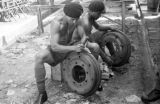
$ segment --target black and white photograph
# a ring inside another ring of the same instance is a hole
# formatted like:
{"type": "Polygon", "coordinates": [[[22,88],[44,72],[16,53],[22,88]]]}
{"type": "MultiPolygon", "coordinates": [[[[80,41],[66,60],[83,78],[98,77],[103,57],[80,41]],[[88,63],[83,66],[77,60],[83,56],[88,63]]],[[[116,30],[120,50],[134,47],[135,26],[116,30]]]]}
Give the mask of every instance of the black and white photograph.
{"type": "Polygon", "coordinates": [[[0,0],[0,104],[160,104],[160,0],[0,0]]]}

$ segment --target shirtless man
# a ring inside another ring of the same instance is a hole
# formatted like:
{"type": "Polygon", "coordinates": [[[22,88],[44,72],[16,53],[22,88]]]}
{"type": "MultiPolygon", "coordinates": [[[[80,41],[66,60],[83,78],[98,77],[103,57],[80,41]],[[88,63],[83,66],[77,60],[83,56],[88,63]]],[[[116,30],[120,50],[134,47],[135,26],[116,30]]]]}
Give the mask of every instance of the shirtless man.
{"type": "MultiPolygon", "coordinates": [[[[37,86],[39,93],[35,102],[35,104],[39,103],[42,104],[47,101],[48,98],[47,95],[45,88],[45,79],[46,73],[44,65],[44,63],[47,63],[52,66],[56,66],[56,65],[64,60],[67,55],[67,53],[72,51],[79,52],[84,48],[83,44],[71,45],[69,44],[73,43],[73,41],[77,40],[81,43],[83,43],[87,37],[83,32],[81,26],[78,26],[78,20],[82,13],[83,13],[83,9],[82,6],[76,3],[72,3],[65,5],[63,9],[64,14],[59,18],[58,19],[53,21],[51,24],[50,34],[51,34],[50,44],[47,49],[41,51],[36,55],[35,62],[35,75],[37,86]],[[78,37],[80,38],[77,38],[78,37]]],[[[94,43],[87,42],[87,46],[91,48],[95,51],[98,51],[99,49],[99,48],[98,44],[94,43]]]]}
{"type": "MultiPolygon", "coordinates": [[[[78,25],[82,27],[81,29],[81,33],[85,34],[85,36],[88,36],[90,42],[99,43],[101,42],[101,37],[103,33],[103,32],[100,33],[102,34],[93,34],[91,33],[93,28],[93,27],[98,30],[100,31],[103,31],[114,30],[110,27],[104,26],[100,26],[96,21],[101,15],[101,14],[105,12],[105,7],[103,2],[98,0],[97,0],[92,1],[91,2],[88,7],[89,11],[87,13],[83,13],[83,14],[79,20],[78,25]]],[[[102,73],[102,79],[104,80],[108,80],[111,76],[112,78],[114,74],[110,69],[110,67],[112,67],[113,62],[111,58],[106,55],[108,54],[105,54],[99,47],[99,49],[96,53],[94,52],[91,53],[98,59],[98,56],[102,56],[101,57],[103,61],[101,65],[100,63],[101,67],[102,73]]],[[[102,86],[100,86],[101,88],[97,90],[101,91],[102,90],[102,86]]]]}
{"type": "MultiPolygon", "coordinates": [[[[103,31],[114,30],[110,27],[104,26],[100,26],[96,21],[101,15],[101,14],[105,13],[105,7],[103,2],[99,0],[95,0],[91,1],[91,2],[88,7],[89,11],[83,15],[82,16],[79,20],[81,24],[80,24],[83,28],[83,32],[84,30],[86,34],[89,38],[91,42],[93,42],[100,43],[101,39],[99,38],[103,35],[101,34],[93,34],[91,33],[93,28],[93,27],[98,30],[101,31],[103,31]]],[[[103,61],[107,63],[107,65],[111,66],[113,62],[100,48],[99,50],[99,54],[103,60],[103,61]]]]}

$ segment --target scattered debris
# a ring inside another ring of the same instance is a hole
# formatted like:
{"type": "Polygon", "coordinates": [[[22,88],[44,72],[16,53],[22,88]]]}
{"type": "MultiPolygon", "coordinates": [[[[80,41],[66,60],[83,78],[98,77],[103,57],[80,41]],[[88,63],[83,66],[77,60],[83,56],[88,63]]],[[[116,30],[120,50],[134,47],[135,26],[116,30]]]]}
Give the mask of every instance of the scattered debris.
{"type": "Polygon", "coordinates": [[[22,94],[23,93],[27,92],[28,89],[26,88],[22,88],[24,89],[21,89],[22,94]]]}
{"type": "Polygon", "coordinates": [[[103,86],[106,87],[109,85],[106,83],[104,83],[103,86]]]}
{"type": "Polygon", "coordinates": [[[76,99],[70,99],[66,101],[66,104],[76,104],[74,103],[78,100],[76,99]]]}
{"type": "Polygon", "coordinates": [[[136,51],[138,49],[136,45],[134,44],[132,44],[131,47],[132,52],[136,51]]]}
{"type": "Polygon", "coordinates": [[[137,103],[141,101],[141,100],[138,96],[134,95],[129,95],[131,96],[128,96],[125,98],[127,102],[133,103],[137,103]]]}
{"type": "Polygon", "coordinates": [[[87,99],[87,101],[84,102],[84,101],[80,104],[90,104],[90,103],[87,99]]]}
{"type": "MultiPolygon", "coordinates": [[[[18,74],[18,72],[15,72],[14,75],[17,76],[18,74]]],[[[16,64],[15,62],[14,64],[16,64]]]]}
{"type": "Polygon", "coordinates": [[[7,91],[7,96],[10,96],[15,94],[15,91],[10,89],[7,91]]]}
{"type": "Polygon", "coordinates": [[[23,37],[19,37],[16,41],[18,43],[22,43],[27,42],[27,39],[23,37]]]}
{"type": "Polygon", "coordinates": [[[26,44],[21,44],[23,43],[19,44],[18,43],[17,49],[25,49],[26,48],[26,44]]]}
{"type": "Polygon", "coordinates": [[[114,74],[112,70],[109,68],[108,67],[103,61],[101,64],[100,62],[100,68],[102,71],[102,78],[103,80],[107,80],[111,78],[113,78],[114,74]]]}
{"type": "Polygon", "coordinates": [[[2,70],[1,73],[5,73],[5,70],[2,70]]]}
{"type": "Polygon", "coordinates": [[[60,102],[56,102],[55,104],[62,104],[60,102]]]}
{"type": "Polygon", "coordinates": [[[28,83],[26,86],[25,84],[25,88],[29,88],[30,85],[28,83]]]}
{"type": "Polygon", "coordinates": [[[0,51],[0,55],[2,55],[8,53],[8,50],[3,50],[5,49],[1,50],[0,51]]]}
{"type": "Polygon", "coordinates": [[[18,86],[17,84],[11,84],[11,87],[15,87],[14,88],[18,86]]]}
{"type": "Polygon", "coordinates": [[[67,93],[63,95],[64,98],[71,99],[79,99],[80,97],[80,96],[74,93],[67,93]]]}
{"type": "Polygon", "coordinates": [[[11,78],[10,80],[9,80],[4,83],[9,84],[10,84],[14,82],[11,78]]]}

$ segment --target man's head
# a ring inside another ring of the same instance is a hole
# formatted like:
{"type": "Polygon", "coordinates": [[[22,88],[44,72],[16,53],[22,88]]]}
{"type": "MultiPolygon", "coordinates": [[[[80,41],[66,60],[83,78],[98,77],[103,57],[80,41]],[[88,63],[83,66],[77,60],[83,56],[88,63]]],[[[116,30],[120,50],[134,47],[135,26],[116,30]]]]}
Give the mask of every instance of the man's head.
{"type": "Polygon", "coordinates": [[[81,15],[83,12],[83,8],[80,4],[76,3],[69,3],[71,4],[66,4],[63,9],[63,10],[65,14],[69,19],[73,21],[78,20],[81,15]]]}
{"type": "Polygon", "coordinates": [[[90,2],[88,9],[89,7],[89,14],[93,17],[91,18],[98,19],[101,15],[101,14],[105,12],[105,6],[103,2],[98,0],[93,0],[95,1],[91,1],[91,4],[90,2]]]}

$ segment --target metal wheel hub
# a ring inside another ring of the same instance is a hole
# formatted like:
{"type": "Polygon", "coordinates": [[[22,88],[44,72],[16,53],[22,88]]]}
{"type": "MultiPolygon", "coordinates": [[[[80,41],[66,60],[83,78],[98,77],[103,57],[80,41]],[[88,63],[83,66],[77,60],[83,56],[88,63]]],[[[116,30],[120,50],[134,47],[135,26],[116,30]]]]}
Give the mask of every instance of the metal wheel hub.
{"type": "Polygon", "coordinates": [[[119,66],[123,65],[128,62],[129,58],[131,54],[131,46],[130,41],[126,38],[124,34],[116,32],[111,32],[104,34],[104,36],[102,38],[102,45],[100,46],[105,53],[110,56],[113,61],[113,66],[119,66]],[[109,55],[105,50],[106,47],[109,51],[109,55]]]}
{"type": "Polygon", "coordinates": [[[62,64],[62,73],[63,79],[64,81],[71,90],[79,94],[86,96],[88,96],[94,93],[100,84],[101,80],[101,73],[98,62],[97,61],[92,54],[85,52],[78,53],[74,52],[72,52],[64,61],[62,64]]]}

